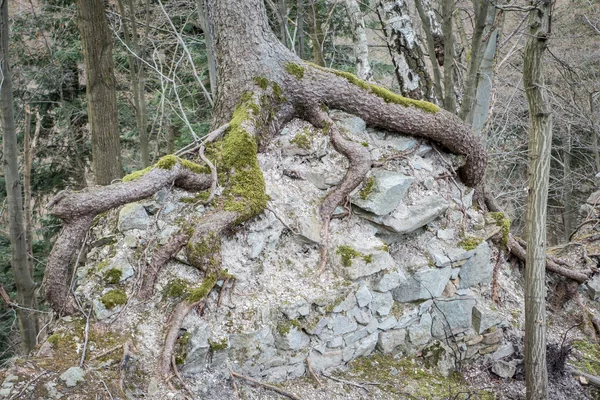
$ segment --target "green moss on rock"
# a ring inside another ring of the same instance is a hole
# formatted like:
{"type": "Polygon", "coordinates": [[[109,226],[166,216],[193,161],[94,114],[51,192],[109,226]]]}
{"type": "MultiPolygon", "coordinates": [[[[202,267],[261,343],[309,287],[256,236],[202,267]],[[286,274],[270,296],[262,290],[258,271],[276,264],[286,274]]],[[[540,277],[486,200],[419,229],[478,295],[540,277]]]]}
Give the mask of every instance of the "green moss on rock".
{"type": "Polygon", "coordinates": [[[365,255],[349,246],[345,245],[342,245],[337,248],[336,253],[340,256],[342,261],[342,265],[346,267],[350,267],[354,258],[361,258],[368,264],[372,262],[373,258],[372,254],[365,255]]]}
{"type": "Polygon", "coordinates": [[[483,239],[478,237],[465,237],[465,238],[461,240],[458,244],[459,247],[465,250],[469,251],[475,249],[478,245],[482,243],[483,239]]]}
{"type": "Polygon", "coordinates": [[[165,288],[163,292],[165,297],[176,298],[180,297],[186,294],[188,291],[189,282],[183,279],[178,278],[169,282],[165,288]]]}
{"type": "Polygon", "coordinates": [[[205,277],[204,280],[200,286],[190,291],[189,296],[185,299],[190,303],[195,303],[205,298],[215,285],[218,277],[214,274],[210,274],[205,277]]]}
{"type": "Polygon", "coordinates": [[[229,339],[225,338],[223,339],[214,341],[210,339],[208,341],[210,350],[214,352],[224,350],[228,348],[228,340],[229,339]]]}
{"type": "Polygon", "coordinates": [[[116,284],[120,282],[122,275],[122,270],[114,268],[107,270],[103,275],[104,281],[108,284],[116,284]]]}
{"type": "Polygon", "coordinates": [[[303,133],[298,133],[290,142],[298,147],[306,150],[310,150],[311,146],[311,141],[307,135],[303,133]]]}
{"type": "Polygon", "coordinates": [[[120,289],[113,289],[101,297],[100,300],[104,305],[107,309],[111,309],[117,306],[125,304],[127,301],[127,296],[124,290],[120,289]]]}
{"type": "Polygon", "coordinates": [[[302,330],[300,322],[296,319],[294,319],[287,321],[278,323],[277,327],[277,331],[281,336],[285,336],[290,333],[290,331],[294,328],[298,329],[296,330],[302,330]]]}
{"type": "Polygon", "coordinates": [[[363,186],[363,187],[359,193],[361,199],[366,200],[372,192],[375,184],[375,178],[371,176],[366,181],[363,186]]]}
{"type": "Polygon", "coordinates": [[[503,247],[507,247],[508,245],[509,233],[510,235],[511,220],[502,212],[491,212],[490,215],[496,222],[496,225],[500,227],[502,234],[502,238],[501,243],[503,247]]]}

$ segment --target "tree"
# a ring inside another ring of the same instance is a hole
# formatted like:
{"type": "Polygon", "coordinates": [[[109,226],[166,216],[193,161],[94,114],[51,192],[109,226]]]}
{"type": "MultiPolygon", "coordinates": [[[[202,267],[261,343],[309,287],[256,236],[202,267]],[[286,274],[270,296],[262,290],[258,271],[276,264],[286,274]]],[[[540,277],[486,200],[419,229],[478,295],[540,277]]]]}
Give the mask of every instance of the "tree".
{"type": "Polygon", "coordinates": [[[92,151],[93,167],[97,185],[107,185],[122,176],[122,166],[120,149],[117,106],[112,45],[112,38],[105,13],[104,2],[92,0],[77,0],[77,25],[80,33],[84,59],[87,84],[88,116],[92,140],[92,151]]]}
{"type": "Polygon", "coordinates": [[[261,213],[267,205],[264,180],[258,161],[258,154],[285,123],[296,117],[304,118],[328,134],[335,149],[349,158],[350,166],[342,182],[328,193],[319,210],[322,221],[322,266],[327,259],[328,225],[334,210],[363,180],[372,165],[369,152],[362,144],[349,140],[336,126],[325,110],[330,107],[353,113],[372,125],[392,131],[431,139],[453,152],[465,156],[465,165],[458,171],[465,185],[476,186],[483,177],[487,157],[481,143],[457,117],[430,103],[406,98],[361,80],[352,75],[304,62],[277,40],[269,27],[263,0],[207,0],[208,28],[214,33],[215,59],[219,71],[213,125],[216,129],[195,148],[206,165],[200,166],[172,155],[164,157],[153,168],[128,175],[121,183],[77,192],[63,191],[48,205],[53,214],[65,222],[63,230],[58,237],[48,261],[44,284],[45,297],[55,310],[68,313],[75,310],[68,283],[70,259],[81,244],[96,215],[121,205],[148,197],[163,187],[174,185],[183,189],[196,191],[211,188],[208,203],[214,198],[217,176],[222,189],[215,212],[200,219],[187,221],[184,228],[153,254],[151,263],[146,266],[139,294],[143,299],[152,295],[158,273],[167,261],[185,247],[189,262],[206,273],[205,281],[175,309],[164,348],[157,366],[157,373],[162,376],[169,372],[174,341],[181,322],[189,310],[200,303],[225,272],[220,270],[220,239],[225,232],[261,213]],[[204,153],[206,145],[211,147],[213,163],[204,153]]]}
{"type": "Polygon", "coordinates": [[[8,38],[9,34],[8,13],[8,1],[2,1],[0,12],[0,61],[1,83],[0,89],[1,111],[0,117],[2,122],[4,154],[3,167],[6,181],[11,249],[11,263],[17,289],[17,304],[24,308],[18,308],[18,317],[23,351],[27,353],[35,347],[38,330],[37,318],[35,312],[36,305],[35,292],[35,286],[29,266],[27,251],[26,234],[23,216],[23,201],[19,170],[17,140],[13,109],[12,76],[9,61],[9,51],[8,38]]]}
{"type": "Polygon", "coordinates": [[[525,280],[525,366],[527,399],[547,399],[548,382],[546,363],[546,309],[545,305],[546,291],[545,281],[547,204],[552,136],[552,115],[548,102],[543,70],[543,57],[550,34],[553,0],[530,1],[532,9],[529,19],[530,35],[525,49],[523,73],[524,85],[529,107],[530,122],[529,135],[529,189],[526,230],[527,234],[527,250],[525,280]]]}
{"type": "Polygon", "coordinates": [[[361,79],[366,80],[370,80],[373,73],[369,62],[368,51],[368,44],[365,24],[360,6],[356,0],[345,0],[345,5],[349,20],[350,20],[353,37],[355,61],[356,67],[356,75],[361,79]]]}

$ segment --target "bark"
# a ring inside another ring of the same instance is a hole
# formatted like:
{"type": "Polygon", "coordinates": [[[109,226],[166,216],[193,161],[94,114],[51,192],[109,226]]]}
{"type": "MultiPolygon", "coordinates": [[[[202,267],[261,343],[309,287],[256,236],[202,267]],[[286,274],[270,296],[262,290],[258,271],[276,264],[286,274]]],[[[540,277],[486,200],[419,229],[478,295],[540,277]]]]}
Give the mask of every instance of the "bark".
{"type": "Polygon", "coordinates": [[[450,0],[442,0],[442,18],[443,16],[442,30],[444,38],[444,108],[450,112],[456,113],[456,98],[454,86],[455,85],[454,50],[454,38],[452,17],[454,10],[454,1],[450,0]]]}
{"type": "Polygon", "coordinates": [[[564,138],[563,159],[563,172],[564,212],[563,216],[565,241],[568,242],[573,231],[574,223],[573,219],[575,215],[575,211],[573,205],[573,179],[571,169],[572,160],[571,153],[571,145],[572,141],[571,134],[571,125],[568,123],[566,137],[564,138]]]}
{"type": "MultiPolygon", "coordinates": [[[[205,46],[207,54],[209,77],[212,98],[216,98],[217,88],[217,69],[214,55],[213,36],[211,25],[207,18],[206,3],[205,5],[206,0],[196,0],[198,12],[201,28],[203,29],[205,41],[205,46]]],[[[172,154],[171,150],[168,154],[172,154]]]]}
{"type": "Polygon", "coordinates": [[[87,82],[88,116],[92,140],[92,149],[93,167],[97,185],[107,185],[122,176],[122,169],[119,136],[117,106],[112,45],[112,38],[105,13],[104,2],[93,0],[77,0],[77,24],[81,38],[87,82]]]}
{"type": "Polygon", "coordinates": [[[592,144],[594,155],[595,165],[596,169],[596,173],[600,173],[600,149],[598,137],[599,132],[597,132],[596,124],[595,115],[596,110],[594,97],[600,92],[593,92],[589,94],[590,112],[592,144]]]}
{"type": "Polygon", "coordinates": [[[320,18],[317,4],[313,1],[309,6],[308,19],[308,28],[310,37],[312,42],[313,58],[313,62],[318,65],[323,66],[325,65],[324,55],[323,54],[324,35],[321,18],[320,18]]]}
{"type": "Polygon", "coordinates": [[[424,55],[411,19],[407,3],[402,0],[386,0],[380,2],[377,10],[382,26],[400,87],[402,96],[431,101],[436,100],[433,91],[433,84],[424,61],[424,55]]]}
{"type": "Polygon", "coordinates": [[[304,30],[305,13],[306,11],[305,4],[305,0],[297,0],[297,7],[296,5],[297,13],[297,44],[296,53],[300,58],[304,58],[305,35],[304,30]]]}
{"type": "Polygon", "coordinates": [[[429,0],[415,0],[415,6],[422,22],[427,44],[428,52],[432,66],[433,74],[433,81],[434,91],[439,104],[444,104],[444,95],[442,87],[442,81],[440,67],[444,65],[444,46],[442,33],[434,12],[430,6],[429,0]]]}
{"type": "Polygon", "coordinates": [[[530,35],[525,48],[523,79],[529,107],[530,120],[529,137],[529,190],[526,227],[527,235],[527,252],[525,280],[525,367],[527,399],[546,399],[548,395],[548,383],[546,363],[546,292],[545,279],[547,203],[552,135],[552,116],[545,89],[543,69],[543,58],[550,32],[551,13],[553,4],[553,0],[546,0],[539,2],[533,1],[529,3],[536,8],[530,12],[530,35]]]}
{"type": "Polygon", "coordinates": [[[369,57],[368,44],[366,30],[362,12],[357,1],[355,0],[345,0],[345,6],[350,21],[353,37],[354,50],[356,70],[356,75],[361,79],[366,80],[370,80],[372,76],[372,70],[369,61],[369,57]]]}
{"type": "Polygon", "coordinates": [[[23,217],[23,200],[21,190],[19,171],[17,140],[13,108],[12,75],[10,70],[8,37],[9,33],[8,10],[8,1],[3,1],[0,7],[0,70],[2,78],[0,82],[0,115],[3,134],[3,168],[6,186],[8,208],[9,232],[11,247],[11,265],[14,276],[17,293],[17,302],[22,308],[17,309],[17,313],[21,337],[21,344],[24,352],[28,353],[35,347],[38,328],[36,312],[35,285],[30,271],[27,253],[26,235],[23,217]]]}
{"type": "Polygon", "coordinates": [[[472,111],[477,91],[477,85],[479,78],[479,70],[485,47],[482,40],[488,17],[488,10],[490,6],[490,0],[474,1],[475,21],[475,25],[473,29],[470,57],[470,61],[467,73],[462,101],[458,116],[468,124],[472,123],[472,111]]]}

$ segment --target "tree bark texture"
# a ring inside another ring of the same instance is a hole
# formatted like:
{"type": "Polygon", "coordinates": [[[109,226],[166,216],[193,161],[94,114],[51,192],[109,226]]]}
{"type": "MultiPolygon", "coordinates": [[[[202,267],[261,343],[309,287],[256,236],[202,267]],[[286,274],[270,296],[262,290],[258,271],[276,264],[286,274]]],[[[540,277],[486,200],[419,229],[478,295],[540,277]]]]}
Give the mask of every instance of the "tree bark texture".
{"type": "Polygon", "coordinates": [[[372,71],[369,60],[369,54],[367,37],[364,19],[358,3],[356,0],[345,0],[345,6],[350,21],[353,37],[354,50],[356,70],[356,74],[359,78],[367,81],[371,79],[372,75],[372,71]]]}
{"type": "Polygon", "coordinates": [[[563,196],[564,212],[563,216],[564,226],[564,240],[568,242],[573,231],[574,225],[575,209],[573,201],[573,191],[574,189],[572,172],[571,168],[572,162],[572,148],[571,125],[567,124],[567,131],[564,139],[563,158],[563,196]]]}
{"type": "Polygon", "coordinates": [[[9,60],[9,47],[8,40],[9,32],[8,9],[8,1],[3,1],[0,10],[0,60],[1,84],[0,88],[1,112],[1,120],[3,135],[3,168],[6,184],[10,240],[11,246],[11,264],[17,290],[17,303],[22,307],[17,310],[22,349],[26,353],[30,352],[35,346],[38,327],[36,312],[35,285],[30,272],[27,251],[26,235],[23,214],[23,200],[19,172],[17,140],[13,106],[12,79],[9,60]]]}
{"type": "Polygon", "coordinates": [[[444,65],[444,42],[441,28],[437,20],[435,13],[431,8],[429,0],[415,0],[415,5],[420,18],[423,25],[426,41],[428,53],[432,67],[433,73],[433,88],[438,104],[444,104],[444,97],[440,67],[444,65]]]}
{"type": "Polygon", "coordinates": [[[546,361],[546,291],[545,280],[547,203],[552,135],[552,116],[544,84],[543,59],[550,33],[553,0],[530,1],[530,5],[536,8],[530,12],[529,31],[530,35],[525,48],[523,77],[530,115],[529,142],[529,189],[526,226],[527,234],[527,250],[525,281],[525,356],[526,396],[528,400],[546,399],[548,395],[548,383],[546,361]]]}
{"type": "Polygon", "coordinates": [[[108,185],[114,180],[122,177],[122,168],[119,137],[117,105],[114,70],[112,38],[105,12],[105,2],[96,0],[77,0],[76,4],[77,12],[77,25],[80,33],[86,74],[87,86],[88,116],[92,140],[92,149],[93,167],[97,185],[108,185]]]}
{"type": "Polygon", "coordinates": [[[456,97],[454,85],[455,85],[454,48],[454,38],[452,17],[455,9],[454,1],[450,0],[442,0],[442,18],[443,16],[442,30],[444,38],[444,107],[448,112],[456,113],[456,97]]]}
{"type": "Polygon", "coordinates": [[[433,84],[425,63],[423,51],[416,32],[413,26],[407,3],[403,0],[385,0],[380,2],[377,10],[382,26],[400,87],[402,96],[430,101],[436,101],[433,92],[433,84]]]}

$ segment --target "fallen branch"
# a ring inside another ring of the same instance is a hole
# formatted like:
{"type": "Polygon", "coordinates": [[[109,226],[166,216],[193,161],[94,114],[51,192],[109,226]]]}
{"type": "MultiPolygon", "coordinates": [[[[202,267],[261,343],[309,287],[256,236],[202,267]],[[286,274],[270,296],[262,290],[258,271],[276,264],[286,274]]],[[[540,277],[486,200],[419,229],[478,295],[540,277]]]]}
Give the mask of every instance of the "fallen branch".
{"type": "Polygon", "coordinates": [[[123,344],[120,344],[107,350],[101,353],[90,358],[90,361],[94,361],[95,360],[103,357],[123,347],[123,344]]]}
{"type": "Polygon", "coordinates": [[[311,357],[307,357],[306,360],[308,369],[310,373],[313,378],[318,384],[320,386],[322,386],[322,383],[318,377],[315,373],[311,365],[310,358],[311,357]]]}
{"type": "MultiPolygon", "coordinates": [[[[334,377],[330,375],[328,375],[323,372],[321,372],[322,375],[332,380],[342,383],[360,388],[366,391],[367,392],[369,392],[369,389],[362,384],[334,377]]],[[[371,383],[369,384],[373,384],[375,383],[371,383]]]]}
{"type": "Polygon", "coordinates": [[[254,379],[244,375],[239,374],[235,372],[230,369],[231,376],[243,379],[247,381],[273,391],[281,395],[289,398],[293,400],[301,400],[301,398],[293,394],[275,386],[260,382],[254,379]]]}
{"type": "Polygon", "coordinates": [[[588,383],[596,387],[600,388],[600,377],[594,375],[588,374],[584,372],[574,368],[570,366],[567,366],[566,370],[574,376],[576,377],[579,376],[583,377],[587,379],[588,383]]]}
{"type": "Polygon", "coordinates": [[[20,396],[24,393],[27,388],[41,377],[49,372],[47,371],[45,371],[43,372],[32,379],[26,383],[24,387],[17,393],[11,397],[10,398],[9,400],[11,400],[21,398],[20,396]]]}
{"type": "Polygon", "coordinates": [[[172,355],[171,360],[173,370],[176,377],[177,377],[184,388],[192,398],[194,398],[194,394],[191,390],[187,385],[179,373],[176,363],[176,360],[174,355],[172,355]]]}

